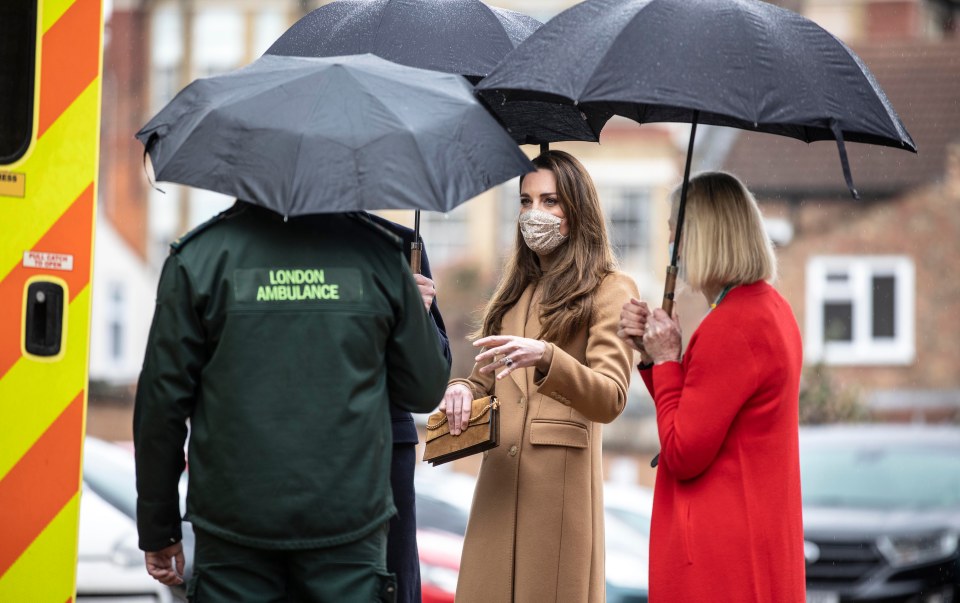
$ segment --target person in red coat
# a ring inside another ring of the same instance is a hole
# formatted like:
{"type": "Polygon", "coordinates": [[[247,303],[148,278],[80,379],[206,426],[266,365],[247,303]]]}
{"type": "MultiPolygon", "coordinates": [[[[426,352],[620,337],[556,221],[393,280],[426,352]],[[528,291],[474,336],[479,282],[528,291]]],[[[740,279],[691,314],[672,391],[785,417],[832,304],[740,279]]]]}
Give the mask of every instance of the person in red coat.
{"type": "Polygon", "coordinates": [[[712,307],[690,339],[686,352],[681,356],[681,331],[678,321],[659,308],[651,312],[645,303],[632,298],[622,309],[619,335],[630,343],[642,336],[640,373],[655,402],[661,449],[655,488],[650,544],[649,600],[653,603],[720,602],[804,603],[805,577],[798,442],[798,408],[802,347],[798,326],[789,304],[770,283],[776,279],[776,259],[755,200],[741,182],[730,174],[712,171],[690,180],[679,252],[679,277],[693,290],[702,292],[712,307]]]}

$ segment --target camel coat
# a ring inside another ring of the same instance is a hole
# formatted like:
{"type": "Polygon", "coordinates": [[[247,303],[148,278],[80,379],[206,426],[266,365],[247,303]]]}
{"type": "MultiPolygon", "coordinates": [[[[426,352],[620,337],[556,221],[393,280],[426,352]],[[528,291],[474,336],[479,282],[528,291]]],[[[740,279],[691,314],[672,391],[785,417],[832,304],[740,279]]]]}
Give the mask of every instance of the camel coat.
{"type": "MultiPolygon", "coordinates": [[[[614,273],[603,280],[595,295],[592,320],[562,347],[554,344],[549,372],[538,381],[533,367],[516,370],[497,383],[493,375],[479,373],[476,365],[468,379],[453,380],[471,387],[475,398],[495,393],[501,404],[500,441],[498,447],[484,453],[463,548],[456,599],[457,603],[604,603],[605,597],[601,438],[601,424],[614,420],[625,407],[630,376],[634,363],[633,353],[616,334],[621,307],[631,296],[639,297],[634,281],[623,273],[614,273]]],[[[535,289],[532,285],[504,316],[501,334],[536,338],[540,331],[535,289]]]]}

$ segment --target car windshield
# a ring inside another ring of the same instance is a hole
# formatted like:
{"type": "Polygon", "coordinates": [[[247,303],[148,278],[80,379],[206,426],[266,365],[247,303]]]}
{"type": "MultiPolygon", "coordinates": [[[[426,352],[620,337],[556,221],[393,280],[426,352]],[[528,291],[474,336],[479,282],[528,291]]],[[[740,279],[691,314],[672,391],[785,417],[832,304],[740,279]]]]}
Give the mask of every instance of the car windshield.
{"type": "Polygon", "coordinates": [[[650,526],[650,516],[620,507],[608,507],[606,510],[608,514],[627,525],[630,529],[645,536],[649,536],[650,526]]]}
{"type": "Polygon", "coordinates": [[[418,528],[433,529],[447,532],[461,536],[465,535],[468,518],[468,512],[446,502],[425,494],[418,492],[416,500],[416,519],[418,528]]]}
{"type": "Polygon", "coordinates": [[[137,495],[135,477],[135,467],[133,454],[121,448],[94,438],[87,438],[84,446],[83,479],[93,491],[129,517],[135,518],[137,495]]]}
{"type": "MultiPolygon", "coordinates": [[[[137,497],[134,454],[117,445],[88,436],[84,445],[83,472],[83,481],[102,498],[131,518],[136,518],[137,497]]],[[[187,473],[183,472],[179,484],[181,513],[185,513],[186,499],[187,473]]]]}
{"type": "Polygon", "coordinates": [[[801,449],[802,495],[805,504],[838,507],[897,508],[931,508],[960,506],[960,447],[940,447],[917,444],[850,444],[843,446],[811,444],[801,449]]]}

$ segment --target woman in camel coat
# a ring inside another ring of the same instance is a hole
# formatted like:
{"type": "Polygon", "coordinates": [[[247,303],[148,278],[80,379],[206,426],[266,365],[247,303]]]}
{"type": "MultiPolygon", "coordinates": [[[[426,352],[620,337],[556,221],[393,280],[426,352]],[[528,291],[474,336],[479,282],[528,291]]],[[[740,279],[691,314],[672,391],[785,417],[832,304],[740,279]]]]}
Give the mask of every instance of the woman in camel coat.
{"type": "Polygon", "coordinates": [[[500,445],[484,454],[465,539],[456,598],[459,603],[562,602],[567,603],[603,603],[605,597],[601,446],[601,424],[614,420],[624,409],[634,353],[616,335],[622,299],[636,294],[636,285],[629,277],[616,271],[595,189],[583,166],[567,153],[548,151],[533,161],[538,170],[522,178],[517,248],[487,309],[476,346],[483,349],[469,378],[452,380],[442,403],[455,436],[467,427],[471,400],[493,394],[501,401],[500,445]]]}

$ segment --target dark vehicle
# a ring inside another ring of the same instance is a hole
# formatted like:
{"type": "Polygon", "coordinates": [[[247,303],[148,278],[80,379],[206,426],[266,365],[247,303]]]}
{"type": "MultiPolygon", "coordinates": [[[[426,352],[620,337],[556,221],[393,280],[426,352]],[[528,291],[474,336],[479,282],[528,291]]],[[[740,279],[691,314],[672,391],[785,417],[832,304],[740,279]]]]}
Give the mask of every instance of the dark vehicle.
{"type": "Polygon", "coordinates": [[[853,425],[801,428],[801,463],[808,603],[882,602],[887,603],[960,603],[960,553],[957,546],[960,533],[960,428],[948,426],[891,425],[853,425]]]}

